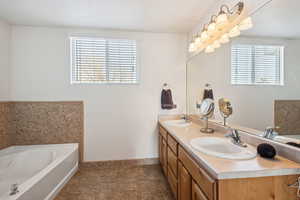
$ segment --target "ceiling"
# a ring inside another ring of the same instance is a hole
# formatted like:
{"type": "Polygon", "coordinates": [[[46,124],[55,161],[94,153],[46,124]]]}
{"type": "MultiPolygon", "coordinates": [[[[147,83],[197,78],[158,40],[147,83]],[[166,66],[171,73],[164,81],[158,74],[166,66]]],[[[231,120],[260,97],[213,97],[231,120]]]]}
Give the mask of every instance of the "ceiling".
{"type": "Polygon", "coordinates": [[[62,26],[81,27],[130,30],[139,31],[162,32],[173,32],[186,33],[194,27],[205,13],[217,0],[0,0],[0,18],[6,20],[11,24],[39,26],[62,26]]]}
{"type": "Polygon", "coordinates": [[[245,32],[244,31],[244,35],[250,36],[271,37],[276,37],[292,39],[300,39],[300,0],[274,0],[268,4],[257,12],[253,14],[252,18],[253,20],[254,27],[245,32]]]}

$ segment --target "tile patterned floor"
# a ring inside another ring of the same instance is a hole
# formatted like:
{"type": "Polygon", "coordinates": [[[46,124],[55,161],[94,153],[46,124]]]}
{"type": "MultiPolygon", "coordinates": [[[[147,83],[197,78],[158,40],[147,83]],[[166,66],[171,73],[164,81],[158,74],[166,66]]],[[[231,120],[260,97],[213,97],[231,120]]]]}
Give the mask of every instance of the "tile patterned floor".
{"type": "Polygon", "coordinates": [[[174,200],[168,185],[159,165],[132,166],[128,165],[110,166],[112,165],[99,165],[101,166],[86,164],[82,166],[81,165],[79,170],[54,200],[174,200]]]}

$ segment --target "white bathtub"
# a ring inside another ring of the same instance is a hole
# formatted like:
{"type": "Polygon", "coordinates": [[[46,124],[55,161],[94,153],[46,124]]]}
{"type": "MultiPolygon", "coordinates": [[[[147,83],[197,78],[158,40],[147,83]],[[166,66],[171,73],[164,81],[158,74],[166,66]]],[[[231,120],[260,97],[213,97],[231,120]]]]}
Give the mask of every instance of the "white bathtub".
{"type": "Polygon", "coordinates": [[[74,174],[78,168],[78,144],[56,144],[54,145],[42,145],[20,146],[13,146],[0,151],[0,200],[48,200],[53,199],[60,190],[65,184],[74,174]],[[10,195],[12,184],[18,184],[18,190],[19,192],[14,195],[10,195]]]}

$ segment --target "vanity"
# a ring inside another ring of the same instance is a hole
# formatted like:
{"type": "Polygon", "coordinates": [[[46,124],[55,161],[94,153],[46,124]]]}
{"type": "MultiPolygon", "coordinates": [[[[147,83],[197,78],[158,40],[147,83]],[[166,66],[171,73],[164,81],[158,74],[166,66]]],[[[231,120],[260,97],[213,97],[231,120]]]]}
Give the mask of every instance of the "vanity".
{"type": "Polygon", "coordinates": [[[263,158],[258,155],[250,159],[227,159],[207,154],[197,150],[191,145],[191,141],[196,138],[225,138],[226,129],[220,125],[214,124],[215,133],[211,134],[200,133],[200,129],[204,126],[199,122],[191,122],[186,124],[181,120],[171,120],[172,124],[169,119],[160,118],[159,123],[159,159],[164,174],[167,179],[175,199],[182,200],[252,200],[256,199],[260,200],[298,200],[297,195],[297,189],[289,186],[296,183],[300,174],[300,164],[279,156],[272,160],[263,158]]]}

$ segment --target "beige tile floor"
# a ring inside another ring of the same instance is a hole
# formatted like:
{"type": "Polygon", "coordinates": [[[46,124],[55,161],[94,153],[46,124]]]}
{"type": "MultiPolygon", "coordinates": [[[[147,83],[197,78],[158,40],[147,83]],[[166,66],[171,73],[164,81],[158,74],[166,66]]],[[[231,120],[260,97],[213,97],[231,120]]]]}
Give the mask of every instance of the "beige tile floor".
{"type": "Polygon", "coordinates": [[[54,200],[174,200],[168,185],[159,165],[147,165],[143,166],[129,165],[96,165],[84,164],[64,188],[54,200]]]}

